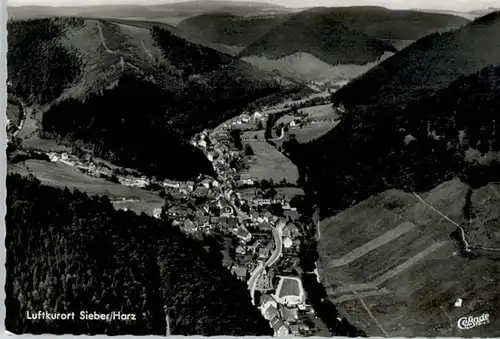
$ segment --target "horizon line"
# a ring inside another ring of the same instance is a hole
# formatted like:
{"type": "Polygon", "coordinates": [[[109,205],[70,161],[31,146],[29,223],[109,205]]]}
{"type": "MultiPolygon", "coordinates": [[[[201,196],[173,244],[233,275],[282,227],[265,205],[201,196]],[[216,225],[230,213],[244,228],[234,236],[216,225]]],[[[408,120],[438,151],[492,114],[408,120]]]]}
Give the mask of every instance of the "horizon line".
{"type": "Polygon", "coordinates": [[[181,0],[173,1],[156,1],[146,4],[130,2],[89,4],[64,4],[60,5],[46,4],[7,4],[7,8],[37,7],[40,8],[82,8],[101,7],[124,6],[135,6],[144,7],[181,4],[183,3],[202,2],[208,3],[213,2],[222,2],[233,3],[237,6],[239,2],[243,7],[245,3],[247,3],[275,5],[277,8],[290,9],[303,9],[324,7],[329,8],[367,7],[382,8],[389,10],[403,10],[426,11],[446,11],[466,14],[471,12],[485,10],[500,10],[500,7],[490,6],[478,7],[474,9],[464,10],[449,8],[443,8],[441,9],[429,7],[420,7],[392,8],[387,6],[370,4],[346,5],[339,4],[335,5],[298,6],[287,6],[275,3],[273,0],[268,1],[264,0],[245,0],[241,1],[235,0],[181,0]]]}

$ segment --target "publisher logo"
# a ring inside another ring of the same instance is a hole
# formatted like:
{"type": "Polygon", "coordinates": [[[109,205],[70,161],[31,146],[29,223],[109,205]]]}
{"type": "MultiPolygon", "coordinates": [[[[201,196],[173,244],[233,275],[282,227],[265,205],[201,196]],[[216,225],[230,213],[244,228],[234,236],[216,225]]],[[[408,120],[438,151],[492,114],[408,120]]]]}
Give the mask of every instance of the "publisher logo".
{"type": "Polygon", "coordinates": [[[483,313],[481,316],[477,317],[472,317],[472,316],[460,318],[457,323],[459,329],[470,329],[486,324],[490,323],[489,313],[483,313]]]}

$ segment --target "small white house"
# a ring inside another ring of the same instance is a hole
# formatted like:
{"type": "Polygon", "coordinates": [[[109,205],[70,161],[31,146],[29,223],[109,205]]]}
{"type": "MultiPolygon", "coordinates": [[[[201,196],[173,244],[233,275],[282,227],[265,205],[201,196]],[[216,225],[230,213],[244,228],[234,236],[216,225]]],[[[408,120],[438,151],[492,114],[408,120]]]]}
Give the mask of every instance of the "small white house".
{"type": "Polygon", "coordinates": [[[161,217],[161,213],[162,209],[160,208],[157,208],[153,209],[153,216],[158,219],[161,217]]]}
{"type": "Polygon", "coordinates": [[[288,249],[288,248],[292,247],[293,243],[293,242],[290,237],[286,237],[283,242],[284,247],[288,249]]]}
{"type": "Polygon", "coordinates": [[[291,121],[289,124],[290,127],[295,127],[296,125],[295,121],[291,121]]]}
{"type": "Polygon", "coordinates": [[[48,154],[49,158],[51,162],[57,162],[59,159],[59,155],[58,157],[57,153],[52,152],[48,154]]]}

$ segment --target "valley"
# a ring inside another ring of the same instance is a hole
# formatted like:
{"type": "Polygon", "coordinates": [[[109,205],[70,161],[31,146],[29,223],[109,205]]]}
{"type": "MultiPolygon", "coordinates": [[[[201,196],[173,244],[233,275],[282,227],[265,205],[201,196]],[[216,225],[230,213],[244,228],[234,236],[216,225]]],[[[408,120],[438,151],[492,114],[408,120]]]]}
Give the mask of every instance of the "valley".
{"type": "Polygon", "coordinates": [[[499,11],[480,16],[418,10],[395,10],[374,6],[287,8],[273,4],[223,1],[190,1],[163,5],[10,8],[8,61],[7,234],[7,327],[12,333],[176,335],[221,335],[434,337],[438,336],[487,337],[499,332],[497,286],[500,275],[500,171],[500,124],[497,116],[500,100],[499,11]],[[29,322],[18,316],[34,305],[65,313],[76,309],[80,303],[90,311],[115,309],[144,315],[137,323],[93,325],[29,322]],[[460,320],[487,314],[489,321],[464,328],[460,320]],[[36,20],[23,21],[29,13],[36,20]]]}

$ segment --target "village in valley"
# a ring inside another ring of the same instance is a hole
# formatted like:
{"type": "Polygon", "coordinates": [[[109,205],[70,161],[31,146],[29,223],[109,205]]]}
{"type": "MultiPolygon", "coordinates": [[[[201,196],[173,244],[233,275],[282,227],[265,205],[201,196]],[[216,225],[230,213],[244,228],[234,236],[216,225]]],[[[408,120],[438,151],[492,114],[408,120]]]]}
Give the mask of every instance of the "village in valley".
{"type": "Polygon", "coordinates": [[[105,179],[122,185],[160,192],[165,201],[163,208],[154,208],[150,214],[157,218],[166,217],[187,234],[200,239],[214,235],[224,240],[223,265],[239,279],[247,283],[252,302],[269,322],[276,336],[290,335],[301,336],[315,335],[328,330],[315,314],[315,310],[308,304],[300,276],[301,270],[299,256],[299,249],[305,220],[293,205],[293,198],[304,194],[296,183],[298,176],[295,166],[268,141],[273,140],[280,141],[284,139],[285,131],[317,123],[294,106],[252,113],[246,112],[222,124],[210,131],[206,130],[194,136],[191,141],[192,145],[201,149],[217,173],[217,178],[201,175],[194,181],[158,180],[96,160],[81,150],[78,155],[65,152],[43,152],[39,154],[51,162],[64,164],[89,176],[105,179]],[[291,164],[292,170],[286,168],[284,178],[258,178],[248,170],[256,161],[256,152],[251,145],[260,145],[278,154],[281,160],[291,164]],[[274,140],[265,136],[270,121],[269,116],[277,112],[286,119],[280,123],[273,119],[271,134],[275,134],[274,140]]]}

